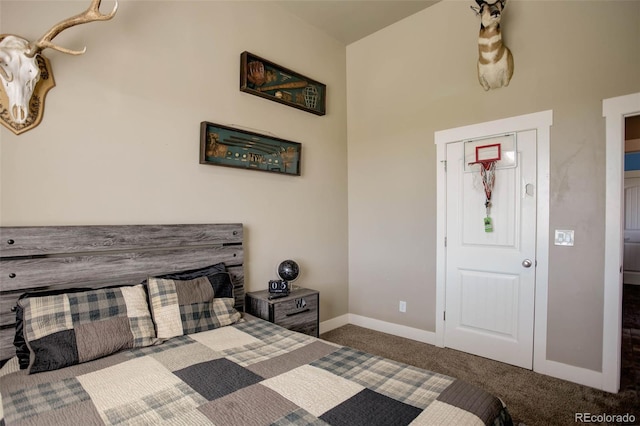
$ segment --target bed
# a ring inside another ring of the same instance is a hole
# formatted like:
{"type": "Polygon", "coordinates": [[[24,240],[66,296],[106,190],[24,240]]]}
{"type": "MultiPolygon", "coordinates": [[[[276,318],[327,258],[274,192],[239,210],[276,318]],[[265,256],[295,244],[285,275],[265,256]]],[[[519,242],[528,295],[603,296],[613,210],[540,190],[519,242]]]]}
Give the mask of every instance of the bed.
{"type": "Polygon", "coordinates": [[[206,224],[202,225],[161,225],[46,227],[1,227],[0,278],[0,359],[6,363],[0,370],[0,424],[66,424],[299,425],[451,425],[512,424],[502,400],[466,382],[298,333],[244,313],[243,224],[206,224]]]}

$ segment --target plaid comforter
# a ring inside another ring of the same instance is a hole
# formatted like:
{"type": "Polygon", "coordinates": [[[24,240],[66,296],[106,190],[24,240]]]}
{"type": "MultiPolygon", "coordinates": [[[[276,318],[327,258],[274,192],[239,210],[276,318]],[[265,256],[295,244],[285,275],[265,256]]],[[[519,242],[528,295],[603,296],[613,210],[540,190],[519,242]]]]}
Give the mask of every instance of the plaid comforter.
{"type": "Polygon", "coordinates": [[[97,360],[52,371],[29,375],[18,369],[16,358],[10,360],[0,372],[1,424],[91,425],[116,424],[248,425],[452,425],[511,424],[510,417],[500,400],[484,391],[462,381],[290,331],[270,323],[250,317],[231,326],[173,338],[160,345],[128,350],[97,360]]]}

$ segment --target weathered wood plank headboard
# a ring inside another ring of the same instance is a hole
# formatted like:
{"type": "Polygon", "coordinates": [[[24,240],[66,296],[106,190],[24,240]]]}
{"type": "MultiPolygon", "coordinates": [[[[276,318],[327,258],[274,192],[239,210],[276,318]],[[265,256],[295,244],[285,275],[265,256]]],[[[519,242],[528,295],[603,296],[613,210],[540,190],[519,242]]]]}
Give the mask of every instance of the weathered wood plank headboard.
{"type": "Polygon", "coordinates": [[[114,285],[135,285],[150,276],[207,266],[224,261],[234,281],[235,289],[236,309],[244,310],[244,277],[243,224],[197,224],[190,225],[63,226],[59,227],[0,227],[0,361],[16,355],[13,340],[15,332],[15,313],[13,309],[19,296],[26,291],[33,291],[72,288],[96,288],[114,285]]]}

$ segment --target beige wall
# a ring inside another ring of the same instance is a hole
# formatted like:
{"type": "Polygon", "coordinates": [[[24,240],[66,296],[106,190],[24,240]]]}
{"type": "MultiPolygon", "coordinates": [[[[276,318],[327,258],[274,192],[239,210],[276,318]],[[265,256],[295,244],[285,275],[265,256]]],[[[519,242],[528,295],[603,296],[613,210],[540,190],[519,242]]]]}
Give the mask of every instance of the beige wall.
{"type": "Polygon", "coordinates": [[[576,242],[573,248],[550,246],[547,359],[597,371],[602,370],[602,340],[605,192],[605,130],[602,115],[602,99],[640,91],[640,2],[616,1],[509,1],[503,20],[504,38],[514,55],[515,72],[509,87],[486,93],[478,83],[476,73],[478,20],[463,1],[447,0],[347,47],[347,80],[349,208],[349,312],[429,331],[435,331],[436,173],[435,131],[551,109],[555,118],[551,129],[550,180],[550,229],[574,229],[576,242]],[[407,314],[398,313],[398,300],[407,300],[407,314]]]}
{"type": "MultiPolygon", "coordinates": [[[[466,3],[447,0],[347,47],[332,40],[267,2],[176,2],[123,1],[115,20],[69,29],[55,40],[74,49],[86,45],[89,52],[76,58],[48,50],[58,85],[49,94],[42,125],[18,137],[3,128],[0,132],[0,225],[20,225],[243,222],[246,227],[248,289],[261,289],[274,274],[275,263],[288,256],[298,259],[304,271],[299,283],[321,290],[321,321],[349,312],[429,331],[435,331],[435,240],[436,188],[434,131],[549,109],[555,111],[551,137],[551,229],[576,229],[576,245],[571,249],[550,246],[548,359],[601,371],[604,213],[604,124],[601,99],[640,91],[640,56],[640,2],[558,2],[510,1],[505,17],[505,38],[515,57],[515,73],[510,87],[486,93],[478,84],[475,69],[478,22],[466,3]],[[199,122],[204,120],[247,127],[303,143],[302,177],[281,176],[198,164],[199,122]],[[328,114],[322,118],[238,91],[239,54],[245,49],[328,84],[328,114]],[[398,314],[398,300],[408,301],[408,313],[398,314]]],[[[37,38],[55,22],[78,12],[85,2],[1,1],[0,32],[37,38]]]]}
{"type": "MultiPolygon", "coordinates": [[[[67,30],[54,40],[69,49],[87,47],[86,55],[75,57],[48,50],[57,85],[48,95],[43,122],[36,128],[17,137],[3,127],[0,131],[1,226],[38,225],[193,223],[243,222],[245,226],[247,288],[251,290],[264,289],[268,280],[275,278],[275,265],[289,256],[299,261],[303,271],[298,283],[321,291],[321,321],[347,313],[347,232],[345,47],[273,5],[257,2],[124,1],[113,21],[92,23],[67,30]],[[246,127],[303,143],[302,177],[297,177],[203,165],[199,165],[199,123],[203,121],[246,127]],[[328,85],[327,115],[321,117],[238,91],[240,53],[246,50],[320,81],[328,85]]],[[[59,20],[81,12],[89,1],[1,1],[0,33],[15,33],[35,40],[59,20]]],[[[104,0],[102,10],[107,11],[114,3],[104,0]]]]}

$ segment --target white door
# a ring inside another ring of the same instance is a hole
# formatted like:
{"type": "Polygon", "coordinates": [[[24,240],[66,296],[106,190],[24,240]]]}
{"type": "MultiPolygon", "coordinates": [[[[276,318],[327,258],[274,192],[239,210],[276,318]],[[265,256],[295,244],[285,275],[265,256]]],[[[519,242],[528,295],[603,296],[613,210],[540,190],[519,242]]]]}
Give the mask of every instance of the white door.
{"type": "Polygon", "coordinates": [[[532,370],[533,358],[536,232],[536,130],[530,130],[516,133],[516,164],[511,168],[497,168],[491,202],[492,232],[485,232],[485,193],[477,172],[465,170],[465,142],[448,143],[446,153],[447,164],[446,181],[446,263],[445,346],[532,370]]]}

